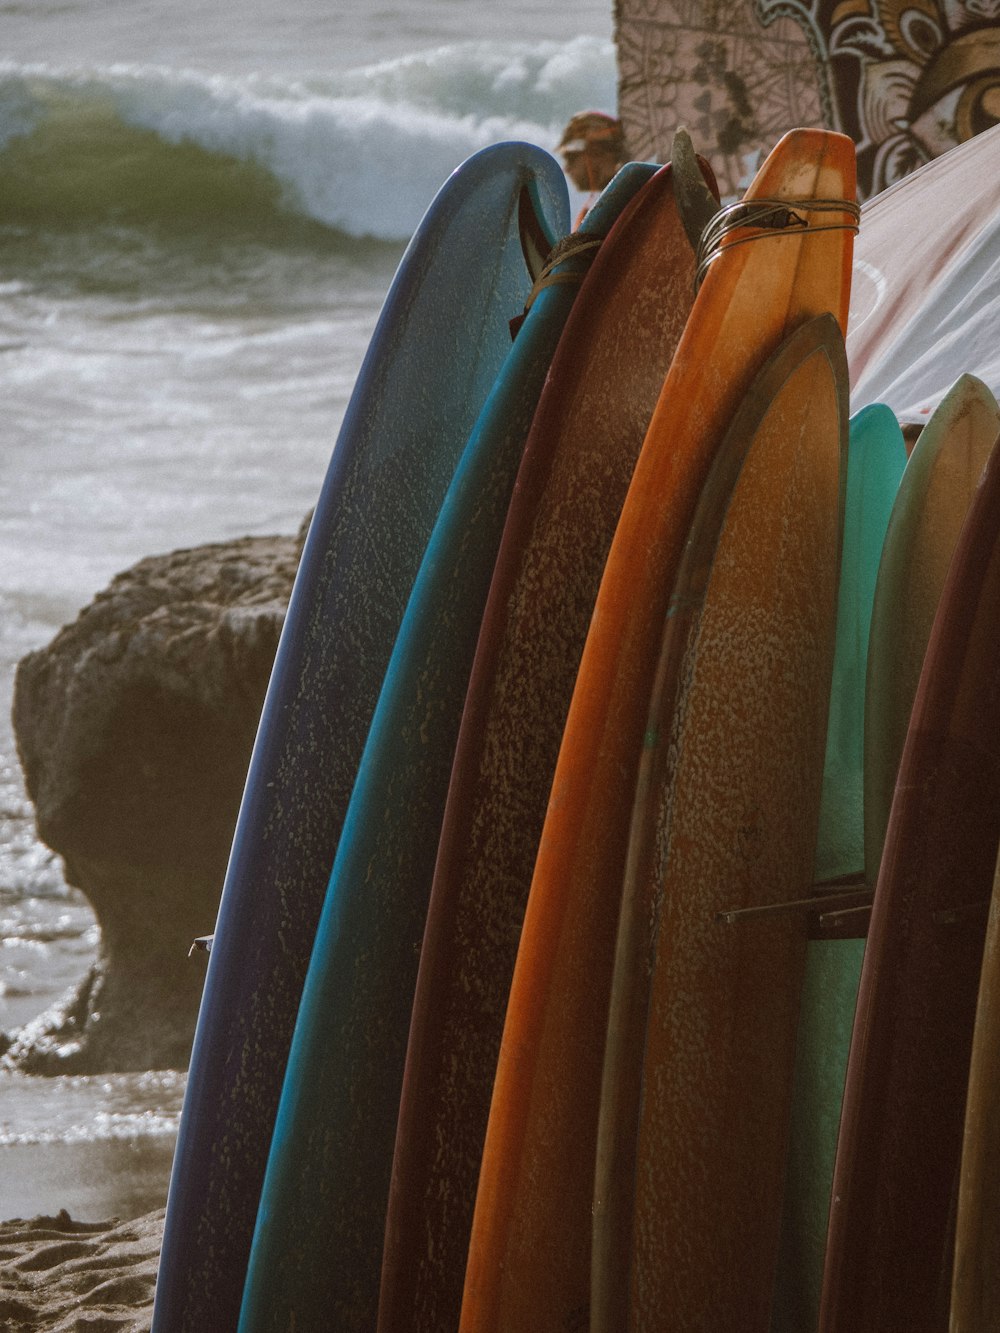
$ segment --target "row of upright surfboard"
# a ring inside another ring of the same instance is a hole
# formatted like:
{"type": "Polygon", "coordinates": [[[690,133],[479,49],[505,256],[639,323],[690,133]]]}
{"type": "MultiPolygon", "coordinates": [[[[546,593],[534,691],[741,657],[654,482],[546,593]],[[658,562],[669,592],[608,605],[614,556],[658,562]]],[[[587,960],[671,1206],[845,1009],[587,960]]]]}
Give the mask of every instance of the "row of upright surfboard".
{"type": "Polygon", "coordinates": [[[170,1189],[153,1333],[333,1331],[740,1330],[990,1329],[1000,1318],[993,1240],[998,1224],[998,951],[989,904],[1000,831],[1000,409],[980,380],[962,375],[908,451],[892,410],[876,403],[849,417],[845,346],[856,222],[853,145],[840,134],[801,129],[775,147],[738,208],[713,219],[700,266],[690,243],[691,200],[715,188],[705,165],[625,166],[570,238],[565,181],[551,156],[506,143],[473,156],[443,187],[402,260],[359,377],[304,548],[252,760],[213,943],[170,1189]]]}

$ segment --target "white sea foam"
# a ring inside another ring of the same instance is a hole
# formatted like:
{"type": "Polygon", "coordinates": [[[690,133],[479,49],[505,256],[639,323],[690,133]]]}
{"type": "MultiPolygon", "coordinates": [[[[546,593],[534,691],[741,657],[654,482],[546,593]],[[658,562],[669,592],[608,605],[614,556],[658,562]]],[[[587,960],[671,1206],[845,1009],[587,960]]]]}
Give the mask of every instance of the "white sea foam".
{"type": "Polygon", "coordinates": [[[170,1136],[175,1135],[187,1077],[183,1072],[167,1070],[127,1074],[87,1076],[62,1076],[42,1080],[0,1070],[3,1112],[0,1116],[0,1149],[38,1144],[69,1144],[170,1136]]]}
{"type": "Polygon", "coordinates": [[[50,134],[49,157],[80,153],[81,124],[94,117],[95,133],[88,146],[92,154],[108,141],[108,118],[127,129],[152,132],[164,145],[192,145],[206,152],[260,167],[279,183],[286,207],[351,236],[395,240],[408,237],[442,181],[471,153],[498,140],[521,139],[552,148],[568,115],[584,105],[613,105],[616,90],[613,45],[594,37],[578,37],[564,43],[464,43],[335,74],[303,78],[219,75],[122,65],[95,70],[0,64],[0,147],[42,133],[50,134]]]}

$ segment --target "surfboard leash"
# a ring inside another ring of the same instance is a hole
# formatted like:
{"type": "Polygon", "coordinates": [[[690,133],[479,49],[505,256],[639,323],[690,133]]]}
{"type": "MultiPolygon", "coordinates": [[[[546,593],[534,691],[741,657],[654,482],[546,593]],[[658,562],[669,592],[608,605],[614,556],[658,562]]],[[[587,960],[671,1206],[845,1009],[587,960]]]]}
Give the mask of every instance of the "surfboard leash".
{"type": "Polygon", "coordinates": [[[850,231],[857,235],[860,219],[860,206],[855,202],[844,199],[811,198],[798,200],[794,199],[759,198],[751,201],[742,201],[722,207],[711,219],[702,232],[696,258],[695,291],[699,289],[710,266],[725,250],[762,239],[786,234],[791,230],[812,234],[825,231],[850,231]],[[846,213],[852,221],[811,224],[806,214],[846,213]],[[752,227],[753,233],[722,244],[733,232],[752,227]]]}
{"type": "Polygon", "coordinates": [[[521,313],[509,321],[511,336],[513,341],[540,292],[549,286],[581,282],[605,238],[594,234],[571,233],[556,243],[536,276],[521,313]],[[586,261],[569,272],[555,273],[556,268],[573,259],[586,261]]]}

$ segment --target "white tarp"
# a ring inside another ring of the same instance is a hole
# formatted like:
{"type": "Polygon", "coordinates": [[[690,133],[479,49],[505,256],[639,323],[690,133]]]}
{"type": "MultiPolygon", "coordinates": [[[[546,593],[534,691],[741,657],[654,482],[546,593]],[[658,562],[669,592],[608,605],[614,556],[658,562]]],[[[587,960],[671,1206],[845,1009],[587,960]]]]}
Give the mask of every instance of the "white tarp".
{"type": "Polygon", "coordinates": [[[1000,129],[999,125],[958,146],[864,204],[856,247],[847,344],[852,386],[852,411],[875,401],[886,402],[901,421],[923,422],[961,373],[975,374],[1000,398],[1000,129]]]}

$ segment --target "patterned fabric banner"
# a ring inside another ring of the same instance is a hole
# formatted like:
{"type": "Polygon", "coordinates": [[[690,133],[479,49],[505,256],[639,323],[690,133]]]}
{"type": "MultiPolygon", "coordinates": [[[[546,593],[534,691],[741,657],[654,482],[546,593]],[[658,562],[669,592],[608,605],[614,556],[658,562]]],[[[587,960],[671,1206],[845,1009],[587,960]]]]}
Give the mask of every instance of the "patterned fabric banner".
{"type": "Polygon", "coordinates": [[[620,114],[632,157],[665,161],[675,127],[686,125],[698,150],[710,158],[724,194],[738,194],[757,160],[790,127],[823,125],[851,135],[858,147],[859,195],[868,198],[928,161],[1000,121],[1000,0],[616,0],[620,114]]]}

